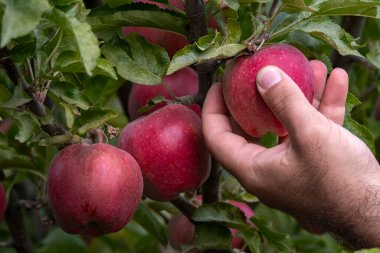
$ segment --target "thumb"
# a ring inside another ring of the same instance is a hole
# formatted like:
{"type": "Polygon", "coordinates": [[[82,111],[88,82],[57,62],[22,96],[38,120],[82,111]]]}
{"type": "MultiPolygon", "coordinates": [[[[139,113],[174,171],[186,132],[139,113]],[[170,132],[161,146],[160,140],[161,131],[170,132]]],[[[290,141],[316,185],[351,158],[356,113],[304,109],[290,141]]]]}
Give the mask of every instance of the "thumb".
{"type": "Polygon", "coordinates": [[[302,130],[307,128],[307,126],[311,124],[317,116],[317,112],[304,95],[296,83],[285,73],[277,67],[273,66],[267,66],[260,70],[257,76],[257,83],[258,89],[263,99],[274,114],[284,125],[290,136],[297,131],[297,134],[300,134],[302,130]]]}

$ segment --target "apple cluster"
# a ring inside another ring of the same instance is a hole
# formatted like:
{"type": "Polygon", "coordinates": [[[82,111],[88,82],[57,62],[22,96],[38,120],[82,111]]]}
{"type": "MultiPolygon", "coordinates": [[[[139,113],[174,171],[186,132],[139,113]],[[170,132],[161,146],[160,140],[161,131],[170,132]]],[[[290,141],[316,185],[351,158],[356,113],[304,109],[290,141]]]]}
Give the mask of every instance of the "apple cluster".
{"type": "MultiPolygon", "coordinates": [[[[48,174],[48,196],[51,209],[58,224],[67,233],[82,234],[95,236],[118,231],[130,221],[139,204],[143,194],[154,201],[170,201],[176,199],[181,192],[196,191],[210,174],[211,158],[203,139],[200,114],[201,110],[199,105],[188,106],[163,102],[143,113],[139,109],[159,94],[169,100],[174,96],[196,95],[198,91],[198,81],[197,74],[192,68],[185,68],[164,78],[165,85],[148,86],[140,84],[133,84],[128,100],[128,111],[131,122],[122,130],[117,147],[102,143],[94,144],[74,144],[60,151],[53,160],[48,174]]],[[[294,47],[284,44],[267,46],[252,55],[237,57],[227,63],[223,81],[223,94],[232,118],[249,136],[260,137],[270,131],[282,136],[286,135],[286,130],[265,104],[256,87],[256,76],[261,68],[267,65],[275,65],[285,71],[299,86],[311,103],[314,91],[312,70],[305,56],[294,47]]],[[[171,56],[188,42],[178,35],[156,29],[143,27],[129,27],[124,29],[124,33],[137,32],[143,35],[150,42],[164,47],[171,56]]],[[[183,216],[174,216],[169,223],[169,237],[172,233],[171,243],[178,250],[180,245],[192,243],[194,234],[194,225],[183,216]],[[177,227],[188,228],[183,236],[179,233],[177,227]]],[[[236,202],[229,202],[245,212],[247,218],[253,215],[252,210],[236,202]]],[[[236,230],[231,230],[234,239],[232,247],[241,248],[243,243],[236,235],[236,230]]],[[[184,6],[173,3],[180,10],[184,6]]],[[[154,3],[163,8],[162,4],[154,3]]]]}

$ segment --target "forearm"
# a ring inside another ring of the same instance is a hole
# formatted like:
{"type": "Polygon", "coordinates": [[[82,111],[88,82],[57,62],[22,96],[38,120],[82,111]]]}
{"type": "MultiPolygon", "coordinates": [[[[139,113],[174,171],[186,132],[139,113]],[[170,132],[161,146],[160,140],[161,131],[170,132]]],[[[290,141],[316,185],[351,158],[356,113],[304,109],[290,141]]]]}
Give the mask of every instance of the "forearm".
{"type": "Polygon", "coordinates": [[[330,231],[350,247],[356,249],[380,247],[380,180],[375,184],[361,185],[361,189],[356,189],[361,193],[351,191],[347,191],[347,196],[345,197],[348,205],[344,207],[329,219],[327,226],[328,230],[330,231]]]}

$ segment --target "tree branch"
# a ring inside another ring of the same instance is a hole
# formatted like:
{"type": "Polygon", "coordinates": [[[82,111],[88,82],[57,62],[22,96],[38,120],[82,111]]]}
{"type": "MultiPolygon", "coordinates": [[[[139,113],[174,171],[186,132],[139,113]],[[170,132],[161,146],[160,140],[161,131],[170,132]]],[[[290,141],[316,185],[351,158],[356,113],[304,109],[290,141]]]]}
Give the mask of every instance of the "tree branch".
{"type": "Polygon", "coordinates": [[[279,2],[279,0],[273,0],[273,2],[269,11],[268,16],[270,18],[272,17],[274,13],[279,2]]]}
{"type": "Polygon", "coordinates": [[[129,120],[130,116],[128,110],[128,103],[129,95],[131,91],[132,85],[130,82],[126,82],[118,89],[117,93],[118,97],[123,109],[124,113],[127,117],[129,120]]]}
{"type": "MultiPolygon", "coordinates": [[[[363,17],[351,16],[345,16],[342,21],[342,27],[348,32],[355,38],[357,38],[361,36],[366,20],[367,19],[363,17]]],[[[346,70],[348,70],[356,58],[351,56],[344,56],[340,55],[337,51],[334,51],[332,58],[333,66],[342,68],[346,70]]]]}
{"type": "Polygon", "coordinates": [[[32,243],[26,230],[22,214],[21,206],[20,208],[19,203],[19,198],[15,190],[12,188],[10,195],[9,201],[5,215],[5,219],[8,225],[9,230],[13,239],[13,245],[15,249],[16,249],[18,253],[32,253],[34,252],[32,243]]]}
{"type": "Polygon", "coordinates": [[[191,222],[192,220],[192,218],[191,218],[196,208],[190,203],[187,200],[180,196],[177,197],[177,198],[171,201],[171,202],[176,208],[180,210],[182,214],[184,214],[191,222]]]}
{"type": "Polygon", "coordinates": [[[221,168],[218,163],[213,157],[212,159],[211,170],[210,175],[206,182],[202,185],[202,199],[204,204],[218,202],[220,199],[220,187],[219,185],[221,172],[222,172],[221,168]]]}
{"type": "MultiPolygon", "coordinates": [[[[13,63],[9,57],[9,55],[4,49],[0,49],[0,56],[2,59],[1,63],[10,79],[15,85],[21,84],[23,88],[26,92],[32,99],[32,101],[26,104],[30,111],[40,118],[45,118],[47,115],[46,109],[43,103],[37,99],[35,95],[31,89],[30,89],[28,84],[22,79],[17,66],[13,63]]],[[[41,129],[47,133],[52,136],[65,134],[67,132],[54,121],[50,121],[49,123],[45,124],[41,124],[41,129]]]]}
{"type": "MultiPolygon", "coordinates": [[[[202,0],[185,0],[185,11],[187,15],[189,22],[189,41],[193,43],[203,36],[207,35],[207,25],[203,2],[202,0]]],[[[219,190],[220,172],[220,168],[215,160],[213,158],[211,171],[209,179],[204,183],[202,187],[202,191],[203,199],[204,203],[210,203],[215,202],[219,200],[219,190]]],[[[218,65],[216,62],[211,62],[197,65],[196,69],[198,73],[198,85],[199,87],[198,96],[202,98],[202,102],[206,96],[208,90],[215,80],[215,71],[218,65]]]]}

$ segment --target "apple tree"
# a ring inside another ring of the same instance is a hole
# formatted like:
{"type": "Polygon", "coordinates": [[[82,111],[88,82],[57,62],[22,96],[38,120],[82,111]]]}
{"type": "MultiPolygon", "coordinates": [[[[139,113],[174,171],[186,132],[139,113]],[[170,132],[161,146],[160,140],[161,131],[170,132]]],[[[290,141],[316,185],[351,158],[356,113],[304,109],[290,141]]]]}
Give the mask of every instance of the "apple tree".
{"type": "MultiPolygon", "coordinates": [[[[207,1],[195,0],[0,0],[1,27],[0,40],[0,212],[0,252],[106,252],[211,252],[352,252],[321,229],[305,227],[287,214],[267,207],[254,196],[246,192],[236,179],[225,170],[210,155],[204,143],[201,130],[201,108],[208,90],[213,83],[221,81],[228,72],[225,65],[239,57],[253,55],[270,46],[286,43],[308,58],[321,60],[328,68],[339,67],[346,69],[350,75],[350,91],[347,101],[344,127],[362,139],[380,160],[380,112],[380,2],[376,0],[211,0],[207,1]]],[[[261,144],[267,147],[275,146],[280,139],[275,133],[265,131],[258,136],[261,144]]]]}

